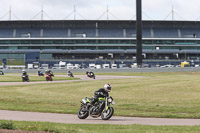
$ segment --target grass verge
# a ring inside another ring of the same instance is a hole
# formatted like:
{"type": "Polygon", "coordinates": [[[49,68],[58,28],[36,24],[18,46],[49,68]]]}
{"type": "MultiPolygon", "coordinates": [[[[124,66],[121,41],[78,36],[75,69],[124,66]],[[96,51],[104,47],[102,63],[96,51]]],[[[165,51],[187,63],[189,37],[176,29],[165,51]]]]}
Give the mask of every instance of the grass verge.
{"type": "MultiPolygon", "coordinates": [[[[12,121],[0,120],[0,125],[12,125],[12,129],[8,128],[11,130],[16,130],[35,131],[46,131],[54,133],[101,133],[173,133],[199,133],[200,129],[200,126],[158,126],[138,125],[115,125],[97,124],[99,125],[93,124],[64,124],[58,123],[38,122],[34,122],[16,121],[12,121]]],[[[7,127],[3,127],[3,128],[0,126],[1,129],[7,129],[7,127]]]]}

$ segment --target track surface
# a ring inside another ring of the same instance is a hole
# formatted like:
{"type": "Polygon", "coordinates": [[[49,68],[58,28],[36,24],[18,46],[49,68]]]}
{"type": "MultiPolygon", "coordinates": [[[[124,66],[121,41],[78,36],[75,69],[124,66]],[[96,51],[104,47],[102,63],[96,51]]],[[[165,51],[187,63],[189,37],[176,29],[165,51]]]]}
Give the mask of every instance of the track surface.
{"type": "MultiPolygon", "coordinates": [[[[200,119],[178,119],[158,118],[148,118],[128,117],[123,117],[113,116],[110,120],[106,121],[101,120],[101,118],[93,118],[89,117],[86,119],[82,120],[78,119],[77,115],[69,114],[46,113],[32,112],[11,111],[4,110],[0,110],[0,119],[5,120],[29,121],[53,122],[59,123],[80,124],[113,124],[128,125],[132,124],[151,125],[183,125],[181,126],[188,125],[200,125],[200,119]]],[[[15,85],[38,84],[43,83],[53,83],[70,82],[85,81],[90,80],[94,80],[94,79],[89,78],[84,75],[75,75],[75,77],[77,77],[81,79],[82,80],[74,80],[58,81],[48,82],[44,81],[36,82],[0,82],[0,86],[15,85]]],[[[132,78],[144,78],[141,76],[97,76],[95,80],[113,79],[132,78]]],[[[59,75],[62,76],[67,76],[65,75],[59,75]]]]}
{"type": "MultiPolygon", "coordinates": [[[[142,78],[142,76],[102,76],[100,75],[96,76],[96,79],[89,78],[84,75],[75,75],[76,78],[80,78],[80,80],[69,80],[55,81],[44,81],[28,82],[0,82],[0,86],[16,85],[23,85],[34,84],[49,83],[55,83],[70,82],[76,82],[81,81],[96,80],[111,79],[117,79],[132,78],[142,78]]],[[[63,77],[67,77],[67,75],[55,75],[58,76],[63,77]]],[[[45,78],[43,79],[45,80],[45,78]]],[[[31,75],[30,76],[31,78],[31,75]]]]}
{"type": "Polygon", "coordinates": [[[99,118],[93,118],[89,117],[86,119],[82,120],[78,119],[77,115],[67,114],[46,113],[30,112],[12,111],[0,110],[0,119],[7,120],[27,121],[31,121],[50,122],[60,123],[77,124],[113,124],[128,125],[132,124],[151,125],[183,125],[181,126],[188,125],[200,125],[200,120],[198,119],[176,119],[158,118],[148,118],[128,117],[119,117],[115,116],[110,119],[111,120],[104,121],[99,118]]]}

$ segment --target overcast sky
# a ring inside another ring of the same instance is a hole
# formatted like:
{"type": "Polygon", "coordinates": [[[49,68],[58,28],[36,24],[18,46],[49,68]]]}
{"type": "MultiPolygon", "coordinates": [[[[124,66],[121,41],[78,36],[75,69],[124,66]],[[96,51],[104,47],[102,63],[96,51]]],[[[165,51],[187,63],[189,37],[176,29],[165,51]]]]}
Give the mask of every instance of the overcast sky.
{"type": "MultiPolygon", "coordinates": [[[[136,11],[136,0],[1,0],[0,9],[0,20],[9,20],[9,11],[11,6],[12,17],[11,15],[12,20],[20,19],[21,20],[36,20],[41,19],[41,11],[43,5],[44,14],[43,19],[64,20],[62,19],[70,20],[75,18],[76,20],[80,19],[93,20],[103,20],[107,19],[107,13],[106,11],[108,6],[108,19],[111,20],[115,19],[124,20],[131,20],[131,19],[135,20],[136,11]],[[76,12],[74,16],[74,4],[76,8],[76,12]]],[[[200,0],[142,0],[142,7],[143,7],[142,11],[143,13],[142,18],[145,20],[172,20],[172,6],[174,11],[174,20],[190,20],[194,21],[199,20],[200,22],[200,0]]]]}

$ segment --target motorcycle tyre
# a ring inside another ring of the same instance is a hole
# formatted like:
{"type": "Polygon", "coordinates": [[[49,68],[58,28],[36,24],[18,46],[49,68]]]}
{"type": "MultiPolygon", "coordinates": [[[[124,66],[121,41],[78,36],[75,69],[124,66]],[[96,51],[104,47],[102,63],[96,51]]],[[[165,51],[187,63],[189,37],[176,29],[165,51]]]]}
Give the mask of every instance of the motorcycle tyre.
{"type": "Polygon", "coordinates": [[[86,113],[84,115],[80,115],[80,113],[82,109],[81,107],[77,114],[78,118],[81,119],[85,119],[89,116],[89,112],[87,110],[86,113]]]}
{"type": "Polygon", "coordinates": [[[110,110],[109,115],[108,113],[107,117],[104,117],[103,112],[102,112],[101,116],[102,120],[109,120],[112,116],[114,113],[114,108],[113,107],[109,107],[108,110],[110,110]]]}

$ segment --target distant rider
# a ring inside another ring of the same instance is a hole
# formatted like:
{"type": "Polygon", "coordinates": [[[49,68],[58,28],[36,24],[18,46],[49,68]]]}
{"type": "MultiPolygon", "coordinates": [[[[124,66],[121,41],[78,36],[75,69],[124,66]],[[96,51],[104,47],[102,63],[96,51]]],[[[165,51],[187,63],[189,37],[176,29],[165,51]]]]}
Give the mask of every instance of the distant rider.
{"type": "Polygon", "coordinates": [[[45,75],[40,71],[38,71],[38,75],[41,76],[45,75]]]}
{"type": "Polygon", "coordinates": [[[68,76],[73,77],[73,75],[71,71],[68,71],[68,76]]]}
{"type": "Polygon", "coordinates": [[[22,75],[27,77],[28,76],[26,71],[24,70],[22,70],[22,75]]]}
{"type": "Polygon", "coordinates": [[[89,78],[89,73],[90,72],[86,71],[86,74],[89,78]]]}
{"type": "Polygon", "coordinates": [[[4,72],[2,71],[0,71],[0,75],[4,75],[4,72]]]}
{"type": "Polygon", "coordinates": [[[50,76],[54,76],[53,72],[50,70],[45,70],[45,74],[50,76]]]}
{"type": "Polygon", "coordinates": [[[100,89],[94,92],[94,96],[91,102],[91,105],[94,105],[97,101],[98,103],[98,98],[101,97],[108,97],[109,95],[108,91],[109,93],[111,90],[111,85],[108,83],[104,85],[104,88],[100,88],[100,89]]]}
{"type": "Polygon", "coordinates": [[[29,81],[29,78],[27,72],[24,70],[22,70],[22,79],[24,76],[24,80],[22,81],[29,81]]]}
{"type": "Polygon", "coordinates": [[[89,73],[91,77],[95,75],[94,74],[91,70],[89,73]]]}
{"type": "Polygon", "coordinates": [[[90,71],[86,71],[86,73],[87,77],[91,77],[95,75],[94,74],[92,71],[88,72],[90,71]]]}

